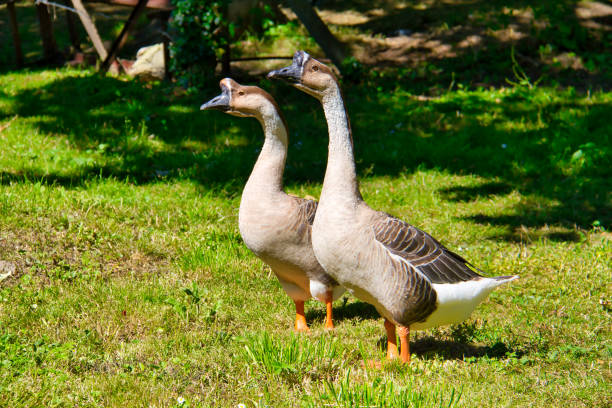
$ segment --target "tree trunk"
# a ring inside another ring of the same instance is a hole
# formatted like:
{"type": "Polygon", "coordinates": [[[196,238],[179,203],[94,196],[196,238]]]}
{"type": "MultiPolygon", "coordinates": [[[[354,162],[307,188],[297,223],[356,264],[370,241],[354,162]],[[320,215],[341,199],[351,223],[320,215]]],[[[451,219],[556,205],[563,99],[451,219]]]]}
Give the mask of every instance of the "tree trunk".
{"type": "Polygon", "coordinates": [[[37,4],[36,6],[39,22],[40,31],[43,48],[44,58],[47,61],[51,61],[58,57],[58,53],[57,46],[54,35],[53,30],[52,22],[47,9],[47,5],[43,4],[37,4]]]}
{"type": "MultiPolygon", "coordinates": [[[[76,18],[73,13],[73,12],[69,10],[65,10],[66,21],[68,29],[70,40],[72,45],[76,51],[81,51],[80,44],[80,40],[78,31],[77,27],[76,18]]],[[[63,4],[70,7],[70,2],[67,0],[63,0],[63,4]]]]}
{"type": "Polygon", "coordinates": [[[16,59],[16,63],[18,68],[22,67],[24,63],[21,41],[19,32],[18,21],[16,15],[14,0],[10,0],[7,4],[7,6],[13,39],[15,50],[16,59]]]}
{"type": "Polygon", "coordinates": [[[318,44],[329,59],[340,69],[342,63],[347,56],[345,46],[333,35],[325,24],[318,15],[315,9],[311,7],[308,0],[288,0],[288,4],[318,44]]]}

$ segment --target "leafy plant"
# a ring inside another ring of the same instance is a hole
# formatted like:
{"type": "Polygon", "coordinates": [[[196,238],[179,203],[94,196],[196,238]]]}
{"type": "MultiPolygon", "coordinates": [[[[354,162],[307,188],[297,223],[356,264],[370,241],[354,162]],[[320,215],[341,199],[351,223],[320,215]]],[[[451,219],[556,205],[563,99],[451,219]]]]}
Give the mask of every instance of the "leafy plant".
{"type": "Polygon", "coordinates": [[[604,149],[592,142],[588,142],[580,145],[579,147],[571,156],[570,162],[576,166],[580,168],[585,167],[589,167],[593,166],[604,159],[606,154],[605,155],[604,149]]]}
{"type": "Polygon", "coordinates": [[[175,75],[190,84],[212,76],[217,62],[228,42],[228,35],[234,31],[234,27],[226,21],[226,11],[229,0],[174,0],[173,3],[175,7],[170,24],[173,36],[173,41],[171,47],[171,69],[175,75]]]}
{"type": "MultiPolygon", "coordinates": [[[[255,33],[259,36],[265,35],[265,30],[274,28],[274,21],[278,19],[272,7],[268,4],[264,4],[260,7],[254,7],[248,11],[248,17],[239,18],[235,21],[230,21],[228,17],[228,8],[231,0],[172,0],[175,7],[170,24],[173,40],[171,47],[171,70],[186,86],[197,85],[213,76],[217,62],[228,52],[230,44],[234,41],[247,29],[255,33]]],[[[249,7],[246,3],[236,7],[249,7]]]]}
{"type": "Polygon", "coordinates": [[[506,78],[506,82],[514,86],[519,87],[525,87],[529,89],[534,89],[537,85],[542,79],[542,77],[538,78],[536,81],[532,82],[528,75],[525,72],[516,59],[515,52],[515,48],[514,45],[511,49],[512,70],[516,80],[515,82],[506,78]]]}
{"type": "Polygon", "coordinates": [[[184,288],[183,291],[190,297],[192,304],[196,306],[196,310],[199,314],[200,309],[199,308],[199,304],[202,299],[203,293],[201,292],[203,292],[199,287],[196,282],[193,282],[191,288],[184,288]]]}
{"type": "Polygon", "coordinates": [[[187,322],[192,321],[199,317],[205,321],[210,322],[214,321],[222,304],[221,300],[216,301],[214,304],[206,304],[207,299],[205,297],[210,292],[205,288],[200,288],[194,281],[189,289],[189,287],[181,289],[187,297],[179,297],[177,298],[169,297],[165,299],[165,303],[172,307],[179,317],[183,319],[187,322]]]}
{"type": "Polygon", "coordinates": [[[343,74],[343,79],[354,83],[360,82],[363,78],[366,71],[365,67],[354,57],[352,56],[345,59],[342,65],[341,70],[343,74]]]}

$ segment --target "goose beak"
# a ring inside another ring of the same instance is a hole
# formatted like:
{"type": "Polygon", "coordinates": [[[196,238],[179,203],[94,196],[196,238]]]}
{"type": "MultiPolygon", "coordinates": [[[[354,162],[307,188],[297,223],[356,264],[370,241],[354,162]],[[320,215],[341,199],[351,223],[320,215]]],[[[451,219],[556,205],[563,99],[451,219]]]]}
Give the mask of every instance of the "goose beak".
{"type": "Polygon", "coordinates": [[[267,74],[267,78],[272,79],[281,79],[291,83],[299,83],[301,78],[301,67],[297,67],[293,65],[286,67],[272,71],[267,74]]]}
{"type": "Polygon", "coordinates": [[[293,58],[292,65],[272,71],[267,74],[267,77],[271,79],[281,79],[293,84],[298,84],[301,82],[301,78],[303,70],[303,65],[306,59],[307,54],[302,51],[296,51],[293,58]]]}
{"type": "Polygon", "coordinates": [[[227,92],[225,88],[222,93],[209,101],[205,103],[200,106],[200,110],[205,110],[214,109],[219,110],[225,112],[230,109],[230,101],[229,92],[227,92]]]}

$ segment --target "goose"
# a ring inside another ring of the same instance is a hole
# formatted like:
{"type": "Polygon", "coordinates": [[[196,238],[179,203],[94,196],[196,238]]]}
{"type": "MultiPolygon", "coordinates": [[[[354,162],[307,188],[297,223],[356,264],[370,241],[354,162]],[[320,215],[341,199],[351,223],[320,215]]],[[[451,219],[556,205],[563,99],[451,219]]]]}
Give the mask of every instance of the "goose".
{"type": "Polygon", "coordinates": [[[429,234],[387,213],[372,209],[363,200],[357,180],[350,124],[338,82],[331,69],[302,51],[297,51],[290,66],[269,72],[268,77],[283,80],[319,100],[323,108],[329,131],[328,160],[318,207],[312,227],[312,244],[315,255],[327,273],[358,298],[373,305],[384,318],[384,324],[387,334],[387,359],[401,358],[404,363],[410,362],[409,343],[410,331],[457,323],[466,319],[476,307],[497,286],[513,280],[519,276],[484,277],[481,271],[459,255],[449,250],[429,234]],[[396,325],[400,340],[400,356],[396,342],[396,325]]]}
{"type": "Polygon", "coordinates": [[[220,81],[222,93],[201,106],[201,110],[216,109],[237,117],[255,117],[260,123],[264,131],[265,141],[251,174],[244,188],[239,209],[239,229],[246,246],[258,257],[271,267],[287,295],[294,301],[296,310],[295,331],[302,332],[309,332],[304,313],[304,302],[313,296],[326,305],[325,329],[333,329],[332,303],[345,291],[321,266],[315,258],[311,242],[311,227],[317,207],[317,201],[297,197],[286,194],[283,189],[283,173],[287,154],[288,142],[287,127],[275,101],[267,92],[256,86],[243,86],[228,77],[220,81]]]}

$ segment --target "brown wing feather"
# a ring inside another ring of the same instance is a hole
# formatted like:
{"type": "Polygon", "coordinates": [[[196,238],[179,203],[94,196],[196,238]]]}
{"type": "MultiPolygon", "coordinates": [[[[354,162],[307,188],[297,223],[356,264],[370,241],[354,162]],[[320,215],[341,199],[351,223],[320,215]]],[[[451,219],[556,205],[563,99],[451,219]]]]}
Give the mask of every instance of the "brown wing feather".
{"type": "Polygon", "coordinates": [[[425,232],[386,213],[381,213],[381,217],[374,225],[375,238],[393,254],[399,256],[427,277],[431,283],[454,283],[476,279],[483,277],[476,272],[476,268],[461,256],[447,249],[434,238],[425,232]]]}
{"type": "Polygon", "coordinates": [[[311,232],[318,204],[316,201],[293,196],[289,196],[294,200],[297,216],[295,217],[295,221],[291,228],[297,232],[298,236],[302,237],[302,239],[306,238],[310,243],[311,237],[311,232]]]}
{"type": "Polygon", "coordinates": [[[393,296],[394,304],[396,306],[390,309],[393,314],[394,319],[399,323],[409,327],[412,323],[425,321],[428,316],[435,311],[436,307],[437,295],[430,283],[419,274],[414,266],[393,258],[394,270],[400,273],[394,274],[395,279],[387,285],[395,291],[399,288],[403,296],[393,296]]]}
{"type": "Polygon", "coordinates": [[[316,212],[318,206],[318,202],[313,200],[304,199],[300,199],[301,202],[299,206],[301,217],[312,227],[314,220],[316,212]]]}

